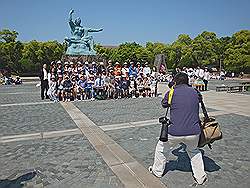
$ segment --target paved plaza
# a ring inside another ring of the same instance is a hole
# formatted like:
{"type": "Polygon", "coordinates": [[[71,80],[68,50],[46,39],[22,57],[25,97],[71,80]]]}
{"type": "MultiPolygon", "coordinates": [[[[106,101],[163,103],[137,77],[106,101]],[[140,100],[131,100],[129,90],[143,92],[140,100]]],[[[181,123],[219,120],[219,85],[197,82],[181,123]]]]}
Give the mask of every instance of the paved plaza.
{"type": "MultiPolygon", "coordinates": [[[[36,83],[27,83],[21,86],[0,86],[0,188],[14,187],[39,188],[44,187],[48,188],[91,187],[99,188],[128,187],[153,187],[182,188],[189,187],[193,182],[191,168],[187,154],[181,145],[173,151],[169,158],[164,176],[159,179],[151,175],[146,169],[153,163],[154,151],[158,139],[160,128],[158,118],[165,113],[160,104],[161,97],[151,98],[126,99],[97,101],[79,101],[63,103],[53,103],[48,100],[40,101],[40,88],[35,87],[36,83]]],[[[208,181],[204,187],[212,188],[216,187],[221,188],[249,188],[250,181],[249,177],[250,171],[250,153],[248,148],[250,143],[250,96],[248,92],[242,94],[238,93],[215,92],[215,86],[223,84],[233,84],[239,81],[211,81],[209,91],[203,93],[205,103],[211,116],[215,116],[221,125],[223,133],[223,139],[213,144],[212,151],[207,147],[201,148],[205,165],[205,169],[208,175],[208,181]]],[[[164,93],[167,87],[164,83],[159,86],[160,93],[164,93]]]]}

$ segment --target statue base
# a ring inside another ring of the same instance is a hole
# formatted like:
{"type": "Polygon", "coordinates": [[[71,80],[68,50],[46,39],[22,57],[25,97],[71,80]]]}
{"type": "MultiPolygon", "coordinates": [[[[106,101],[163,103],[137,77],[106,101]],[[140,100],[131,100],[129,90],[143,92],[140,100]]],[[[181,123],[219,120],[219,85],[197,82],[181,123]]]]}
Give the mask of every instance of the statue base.
{"type": "Polygon", "coordinates": [[[92,62],[104,62],[104,63],[106,62],[104,58],[103,58],[99,55],[68,55],[66,54],[62,56],[61,61],[64,62],[72,62],[76,63],[80,61],[81,62],[83,63],[87,61],[87,62],[91,63],[92,62]]]}

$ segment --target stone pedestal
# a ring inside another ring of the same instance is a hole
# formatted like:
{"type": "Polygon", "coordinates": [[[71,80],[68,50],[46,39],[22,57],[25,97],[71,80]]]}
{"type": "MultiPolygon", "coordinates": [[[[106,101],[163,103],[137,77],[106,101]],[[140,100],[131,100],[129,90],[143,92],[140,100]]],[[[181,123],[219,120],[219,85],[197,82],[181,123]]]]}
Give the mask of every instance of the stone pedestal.
{"type": "Polygon", "coordinates": [[[62,56],[61,61],[64,62],[72,62],[76,63],[80,61],[81,62],[104,62],[105,64],[106,60],[99,55],[68,55],[66,54],[62,56]]]}
{"type": "Polygon", "coordinates": [[[165,66],[165,72],[167,72],[166,59],[165,55],[163,54],[158,54],[155,56],[154,65],[157,69],[157,72],[159,72],[161,67],[161,65],[165,66]]]}

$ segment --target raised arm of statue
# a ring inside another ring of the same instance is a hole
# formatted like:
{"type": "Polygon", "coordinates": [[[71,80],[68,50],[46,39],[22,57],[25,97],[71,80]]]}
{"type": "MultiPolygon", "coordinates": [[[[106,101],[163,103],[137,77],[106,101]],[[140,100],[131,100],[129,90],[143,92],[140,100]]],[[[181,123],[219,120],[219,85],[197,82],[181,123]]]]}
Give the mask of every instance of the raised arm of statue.
{"type": "Polygon", "coordinates": [[[72,9],[69,14],[69,24],[72,32],[74,32],[75,28],[75,25],[73,21],[72,16],[74,12],[74,10],[72,9]]]}
{"type": "Polygon", "coordinates": [[[99,32],[103,30],[102,28],[98,29],[89,28],[88,31],[89,32],[99,32]]]}

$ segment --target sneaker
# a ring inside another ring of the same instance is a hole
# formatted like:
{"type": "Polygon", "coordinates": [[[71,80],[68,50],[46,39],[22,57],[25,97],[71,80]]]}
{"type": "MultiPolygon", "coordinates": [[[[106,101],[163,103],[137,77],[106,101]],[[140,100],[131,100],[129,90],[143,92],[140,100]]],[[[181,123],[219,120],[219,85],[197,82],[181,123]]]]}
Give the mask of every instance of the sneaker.
{"type": "Polygon", "coordinates": [[[206,183],[208,179],[207,178],[206,176],[202,183],[199,184],[195,178],[194,177],[195,182],[189,186],[193,187],[196,187],[200,185],[203,186],[205,185],[205,181],[206,183]]]}
{"type": "Polygon", "coordinates": [[[159,178],[163,177],[162,176],[158,176],[153,173],[152,166],[149,166],[148,171],[156,177],[159,178]]]}

